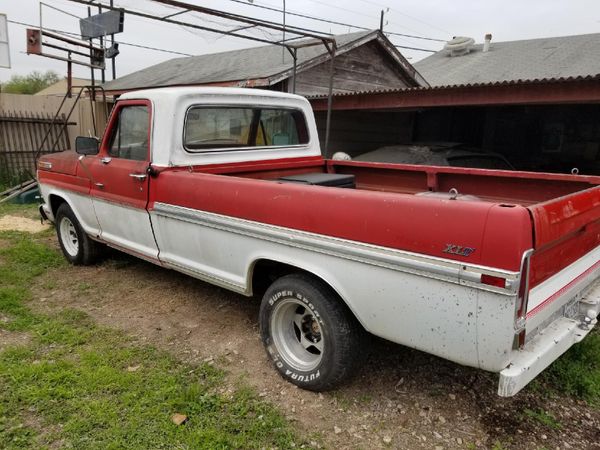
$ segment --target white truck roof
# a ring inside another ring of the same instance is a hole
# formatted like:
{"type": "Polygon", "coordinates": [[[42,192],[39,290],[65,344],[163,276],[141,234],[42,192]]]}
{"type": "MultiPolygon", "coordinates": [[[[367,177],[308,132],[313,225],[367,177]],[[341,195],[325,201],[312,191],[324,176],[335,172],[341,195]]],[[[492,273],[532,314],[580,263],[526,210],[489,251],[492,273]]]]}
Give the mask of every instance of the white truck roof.
{"type": "Polygon", "coordinates": [[[243,88],[215,87],[170,87],[135,91],[122,95],[118,100],[133,100],[142,99],[149,100],[152,105],[152,122],[151,141],[152,163],[157,166],[184,166],[300,157],[321,155],[316,125],[310,103],[303,97],[298,95],[273,91],[243,88]],[[298,109],[304,114],[310,141],[305,145],[249,148],[241,149],[224,149],[219,151],[189,152],[183,146],[183,135],[186,113],[189,107],[197,105],[233,106],[263,106],[298,109]]]}

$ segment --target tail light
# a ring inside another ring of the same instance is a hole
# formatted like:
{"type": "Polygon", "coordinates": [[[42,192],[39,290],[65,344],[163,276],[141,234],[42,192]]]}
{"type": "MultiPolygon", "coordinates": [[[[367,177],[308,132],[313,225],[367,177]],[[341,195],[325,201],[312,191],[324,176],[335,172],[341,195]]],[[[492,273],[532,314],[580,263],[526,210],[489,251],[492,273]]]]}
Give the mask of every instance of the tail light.
{"type": "Polygon", "coordinates": [[[506,286],[506,279],[501,277],[491,276],[493,275],[482,274],[481,277],[481,283],[488,285],[503,288],[507,287],[506,286]]]}
{"type": "Polygon", "coordinates": [[[533,250],[530,250],[524,253],[521,265],[519,286],[516,304],[515,319],[515,346],[519,348],[523,347],[525,343],[526,327],[526,318],[528,305],[529,291],[529,283],[530,261],[533,250]]]}

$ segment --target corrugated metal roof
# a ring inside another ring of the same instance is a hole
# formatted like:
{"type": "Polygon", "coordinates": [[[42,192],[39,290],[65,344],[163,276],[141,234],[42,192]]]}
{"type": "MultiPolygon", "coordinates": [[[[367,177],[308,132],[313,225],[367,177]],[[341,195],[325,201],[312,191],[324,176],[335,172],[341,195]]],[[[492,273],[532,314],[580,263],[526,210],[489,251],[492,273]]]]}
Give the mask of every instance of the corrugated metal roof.
{"type": "MultiPolygon", "coordinates": [[[[483,83],[473,83],[448,85],[412,87],[374,90],[367,90],[351,92],[343,92],[334,94],[334,97],[387,94],[392,94],[410,91],[436,91],[456,89],[469,87],[474,88],[502,86],[536,84],[567,83],[581,81],[591,81],[595,80],[600,81],[600,73],[595,75],[569,77],[530,79],[521,79],[506,81],[499,81],[483,83]]],[[[326,99],[328,95],[315,95],[306,97],[309,99],[326,99]]]]}
{"type": "Polygon", "coordinates": [[[450,57],[445,51],[438,52],[414,64],[416,68],[432,87],[439,86],[468,85],[529,80],[556,79],[566,79],[590,76],[600,74],[600,60],[598,48],[600,47],[600,33],[502,42],[492,42],[488,52],[482,52],[483,44],[475,45],[467,55],[450,57]]]}
{"type": "MultiPolygon", "coordinates": [[[[287,71],[293,68],[293,60],[289,52],[284,49],[282,58],[282,47],[274,45],[267,45],[239,50],[172,59],[130,74],[104,84],[105,90],[112,91],[129,90],[139,88],[180,85],[190,85],[267,78],[287,71]]],[[[338,48],[343,53],[343,47],[367,37],[376,39],[378,35],[377,31],[363,31],[335,36],[338,48]]],[[[324,45],[318,45],[297,50],[298,65],[302,64],[327,53],[324,45]]]]}

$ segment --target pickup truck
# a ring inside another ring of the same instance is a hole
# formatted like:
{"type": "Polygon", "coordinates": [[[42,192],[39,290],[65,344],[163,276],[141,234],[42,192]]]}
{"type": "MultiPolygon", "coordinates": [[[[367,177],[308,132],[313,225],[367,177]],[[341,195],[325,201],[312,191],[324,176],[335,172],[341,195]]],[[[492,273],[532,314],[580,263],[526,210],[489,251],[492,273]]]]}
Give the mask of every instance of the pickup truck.
{"type": "Polygon", "coordinates": [[[303,388],[318,391],[334,388],[356,371],[368,350],[371,334],[465,365],[499,373],[499,396],[513,396],[596,325],[600,306],[600,177],[477,169],[329,160],[322,158],[314,118],[307,99],[290,94],[248,89],[179,87],[137,91],[122,95],[114,106],[102,140],[78,137],[75,150],[43,156],[38,163],[38,178],[44,202],[39,209],[43,217],[54,222],[62,252],[74,264],[92,264],[102,244],[247,296],[262,296],[259,317],[261,337],[271,362],[284,378],[303,388]]]}

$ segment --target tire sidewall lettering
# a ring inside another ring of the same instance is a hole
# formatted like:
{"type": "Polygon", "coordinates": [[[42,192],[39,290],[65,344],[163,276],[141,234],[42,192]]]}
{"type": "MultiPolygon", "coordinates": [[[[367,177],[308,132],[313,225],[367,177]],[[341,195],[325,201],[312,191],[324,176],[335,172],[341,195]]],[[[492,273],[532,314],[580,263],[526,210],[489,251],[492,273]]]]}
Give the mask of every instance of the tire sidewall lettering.
{"type": "MultiPolygon", "coordinates": [[[[296,383],[309,383],[321,378],[322,365],[309,372],[300,372],[290,367],[284,363],[271,339],[268,339],[265,343],[266,349],[269,356],[279,371],[282,375],[296,383]]],[[[311,312],[320,324],[324,326],[324,322],[322,317],[310,299],[302,293],[292,290],[284,289],[276,292],[269,297],[268,302],[270,309],[273,309],[278,302],[285,299],[293,299],[300,300],[311,312]]],[[[323,332],[326,332],[324,327],[323,332]]]]}

